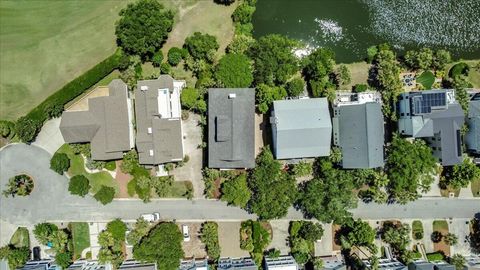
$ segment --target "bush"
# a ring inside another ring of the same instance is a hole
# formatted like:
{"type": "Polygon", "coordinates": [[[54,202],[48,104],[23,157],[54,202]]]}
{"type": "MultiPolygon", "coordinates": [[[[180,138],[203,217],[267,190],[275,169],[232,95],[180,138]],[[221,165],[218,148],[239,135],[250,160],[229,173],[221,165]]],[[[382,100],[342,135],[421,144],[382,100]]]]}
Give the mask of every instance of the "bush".
{"type": "Polygon", "coordinates": [[[6,188],[2,193],[5,197],[11,196],[14,197],[15,195],[20,196],[28,196],[32,191],[34,187],[34,183],[32,178],[29,176],[25,174],[21,174],[10,178],[7,183],[6,188]]]}
{"type": "Polygon", "coordinates": [[[0,136],[5,138],[12,134],[14,134],[15,130],[15,124],[12,122],[4,120],[0,120],[0,136]]]}
{"type": "Polygon", "coordinates": [[[40,224],[36,224],[34,228],[33,233],[38,242],[43,245],[47,245],[52,234],[56,231],[58,231],[58,227],[54,224],[50,223],[38,223],[40,224]]]}
{"type": "Polygon", "coordinates": [[[89,191],[91,187],[90,186],[89,180],[83,175],[76,175],[71,178],[69,183],[69,187],[68,189],[71,194],[76,195],[83,197],[88,194],[89,191]]]}
{"type": "Polygon", "coordinates": [[[443,261],[445,259],[445,255],[441,252],[436,252],[434,253],[428,253],[426,254],[428,262],[429,261],[443,261]]]}
{"type": "Polygon", "coordinates": [[[58,153],[58,152],[54,154],[50,162],[50,168],[54,171],[61,175],[63,175],[63,173],[69,169],[70,165],[70,160],[66,154],[64,153],[58,153]]]}
{"type": "Polygon", "coordinates": [[[205,244],[208,257],[213,259],[217,261],[220,256],[220,251],[221,251],[218,238],[218,224],[214,222],[205,222],[202,226],[201,231],[201,235],[200,237],[202,242],[205,244]]]}
{"type": "Polygon", "coordinates": [[[57,265],[61,267],[63,269],[67,269],[72,263],[72,255],[70,252],[66,251],[66,252],[57,253],[55,257],[55,261],[57,265]]]}
{"type": "Polygon", "coordinates": [[[201,91],[194,88],[187,87],[182,90],[180,98],[181,100],[181,104],[184,109],[186,109],[198,112],[198,113],[202,114],[207,111],[206,110],[206,103],[204,99],[203,94],[201,91]]]}
{"type": "Polygon", "coordinates": [[[172,66],[176,66],[181,62],[182,58],[183,51],[181,48],[175,47],[173,47],[169,49],[168,54],[168,64],[169,62],[172,66]]]}
{"type": "Polygon", "coordinates": [[[356,84],[355,86],[354,84],[353,91],[356,93],[364,92],[368,90],[368,86],[365,84],[356,84]]]}
{"type": "Polygon", "coordinates": [[[15,131],[22,142],[28,143],[32,142],[35,138],[39,131],[43,122],[33,119],[27,117],[29,116],[23,116],[25,117],[20,117],[17,121],[15,128],[15,131]]]}
{"type": "Polygon", "coordinates": [[[256,8],[253,6],[251,6],[246,3],[241,3],[235,10],[232,15],[232,20],[237,23],[244,24],[246,24],[251,23],[253,14],[254,13],[256,8]]]}
{"type": "Polygon", "coordinates": [[[116,240],[121,241],[125,241],[125,234],[127,230],[127,227],[125,223],[119,219],[114,219],[116,220],[111,221],[108,223],[107,224],[106,230],[111,233],[113,238],[116,240]]]}
{"type": "Polygon", "coordinates": [[[166,63],[162,63],[160,66],[160,73],[163,74],[169,74],[171,70],[171,68],[170,64],[166,63]]]}
{"type": "Polygon", "coordinates": [[[453,78],[461,75],[468,76],[470,68],[468,64],[464,62],[462,62],[455,64],[449,71],[449,77],[453,78]]]}
{"type": "Polygon", "coordinates": [[[105,186],[101,186],[100,190],[94,195],[94,198],[98,201],[104,205],[108,204],[108,203],[112,202],[115,195],[115,189],[112,187],[105,186]]]}
{"type": "Polygon", "coordinates": [[[159,67],[161,64],[163,60],[164,56],[163,57],[163,52],[160,50],[156,52],[152,58],[152,64],[157,67],[159,67]]]}
{"type": "Polygon", "coordinates": [[[22,266],[27,262],[30,257],[30,251],[28,247],[25,247],[17,248],[11,245],[6,245],[8,246],[1,247],[0,250],[0,259],[4,259],[4,260],[8,261],[8,265],[10,269],[17,269],[22,266]]]}
{"type": "Polygon", "coordinates": [[[192,36],[187,37],[185,41],[185,47],[193,58],[198,60],[203,59],[212,62],[210,55],[212,51],[214,52],[218,50],[219,46],[216,37],[208,34],[203,34],[199,32],[195,32],[192,36]]]}
{"type": "Polygon", "coordinates": [[[232,88],[244,88],[248,87],[252,84],[253,80],[252,67],[251,60],[246,56],[242,54],[225,54],[220,60],[217,66],[216,65],[215,77],[221,87],[232,88]]]}
{"type": "Polygon", "coordinates": [[[303,93],[305,85],[304,81],[300,78],[295,78],[287,83],[285,88],[289,97],[296,97],[303,93]]]}

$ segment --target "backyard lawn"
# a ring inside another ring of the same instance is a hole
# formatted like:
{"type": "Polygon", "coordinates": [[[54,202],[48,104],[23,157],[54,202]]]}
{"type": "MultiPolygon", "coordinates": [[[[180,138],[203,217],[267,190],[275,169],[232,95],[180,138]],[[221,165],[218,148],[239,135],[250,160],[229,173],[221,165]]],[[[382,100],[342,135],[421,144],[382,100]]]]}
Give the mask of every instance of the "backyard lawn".
{"type": "Polygon", "coordinates": [[[119,12],[129,1],[106,0],[102,1],[42,1],[0,1],[0,66],[5,67],[0,69],[0,119],[6,119],[13,120],[26,113],[58,89],[93,66],[113,53],[116,48],[114,29],[114,23],[117,19],[119,12]]]}
{"type": "Polygon", "coordinates": [[[118,194],[118,185],[115,179],[107,172],[103,171],[95,173],[88,173],[85,169],[84,164],[84,160],[82,156],[74,154],[71,148],[68,144],[64,144],[57,152],[63,153],[67,154],[70,159],[70,167],[67,173],[71,176],[79,175],[83,175],[88,178],[91,186],[90,192],[94,194],[100,189],[102,185],[107,186],[114,187],[118,194]]]}
{"type": "Polygon", "coordinates": [[[431,89],[432,86],[435,80],[435,78],[434,74],[430,71],[426,70],[428,71],[424,71],[421,75],[416,78],[416,82],[420,84],[422,84],[425,89],[431,89]]]}
{"type": "Polygon", "coordinates": [[[351,74],[351,83],[342,87],[341,89],[344,90],[352,90],[352,87],[356,84],[367,84],[369,69],[371,65],[363,61],[361,62],[352,63],[348,64],[345,64],[348,68],[351,74]]]}
{"type": "Polygon", "coordinates": [[[16,247],[30,247],[30,245],[29,232],[27,228],[23,227],[18,227],[18,228],[12,236],[10,240],[10,244],[16,247]]]}
{"type": "Polygon", "coordinates": [[[72,233],[73,244],[74,254],[74,259],[78,259],[81,258],[82,252],[84,249],[90,247],[90,236],[89,227],[87,223],[85,222],[73,222],[69,224],[70,229],[72,233]]]}

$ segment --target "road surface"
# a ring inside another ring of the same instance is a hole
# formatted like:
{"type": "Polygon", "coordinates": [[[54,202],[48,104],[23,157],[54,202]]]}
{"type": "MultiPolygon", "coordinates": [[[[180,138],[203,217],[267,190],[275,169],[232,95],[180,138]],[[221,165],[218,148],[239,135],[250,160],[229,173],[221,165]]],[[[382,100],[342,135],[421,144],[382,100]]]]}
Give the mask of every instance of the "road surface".
{"type": "MultiPolygon", "coordinates": [[[[14,144],[3,148],[0,152],[0,189],[3,190],[9,178],[20,173],[25,173],[32,176],[35,182],[35,188],[31,195],[27,197],[6,198],[0,195],[0,218],[5,221],[20,225],[36,223],[46,221],[106,221],[117,217],[127,220],[134,220],[144,213],[159,212],[164,219],[189,220],[213,220],[224,221],[243,220],[256,217],[236,207],[227,206],[224,202],[213,200],[200,199],[191,201],[180,199],[167,199],[155,200],[146,204],[139,200],[116,200],[104,207],[90,196],[83,198],[68,194],[68,179],[50,170],[49,165],[51,155],[43,149],[36,146],[21,144],[14,144]]],[[[480,212],[480,199],[461,199],[429,198],[420,200],[404,205],[395,204],[391,205],[365,204],[360,202],[358,208],[352,210],[354,216],[362,219],[421,218],[435,219],[440,218],[472,218],[474,214],[480,212]]],[[[292,208],[284,219],[302,219],[302,214],[292,208]]]]}

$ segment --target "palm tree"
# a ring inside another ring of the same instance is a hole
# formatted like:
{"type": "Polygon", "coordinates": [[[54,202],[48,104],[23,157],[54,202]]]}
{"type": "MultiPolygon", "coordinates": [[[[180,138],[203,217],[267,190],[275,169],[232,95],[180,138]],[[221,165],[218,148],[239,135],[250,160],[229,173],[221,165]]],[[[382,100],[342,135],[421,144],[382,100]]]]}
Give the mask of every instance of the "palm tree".
{"type": "Polygon", "coordinates": [[[452,246],[457,244],[458,242],[458,238],[455,234],[451,233],[446,233],[448,234],[444,235],[444,241],[447,245],[452,246]]]}

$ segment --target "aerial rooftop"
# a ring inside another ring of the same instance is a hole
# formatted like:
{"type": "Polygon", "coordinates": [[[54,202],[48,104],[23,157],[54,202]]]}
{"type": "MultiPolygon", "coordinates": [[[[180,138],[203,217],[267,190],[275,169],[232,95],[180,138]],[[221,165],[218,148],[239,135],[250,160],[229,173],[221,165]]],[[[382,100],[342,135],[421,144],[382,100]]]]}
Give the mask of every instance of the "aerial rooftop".
{"type": "Polygon", "coordinates": [[[479,95],[473,99],[469,102],[469,109],[467,119],[468,131],[465,138],[467,149],[473,153],[480,154],[480,95],[479,95]]]}
{"type": "Polygon", "coordinates": [[[444,166],[448,166],[458,164],[462,162],[461,136],[460,131],[464,123],[464,113],[460,105],[455,100],[453,90],[441,89],[443,90],[431,90],[415,92],[403,93],[399,96],[398,109],[399,117],[398,126],[400,134],[418,138],[425,138],[430,145],[434,154],[444,166]]]}
{"type": "Polygon", "coordinates": [[[183,141],[181,117],[180,96],[181,89],[186,85],[185,81],[179,81],[175,80],[169,75],[160,75],[159,79],[138,81],[135,93],[136,129],[137,129],[136,142],[140,164],[149,165],[156,165],[175,161],[179,161],[183,159],[183,141]]]}
{"type": "Polygon", "coordinates": [[[131,102],[128,96],[127,85],[119,79],[115,79],[109,85],[109,96],[96,97],[88,99],[88,110],[78,111],[65,111],[62,115],[62,119],[60,125],[60,130],[66,143],[91,143],[91,151],[92,159],[97,160],[106,160],[121,159],[124,152],[129,150],[134,147],[133,114],[131,102]]]}
{"type": "Polygon", "coordinates": [[[254,149],[255,145],[254,126],[254,115],[255,109],[254,105],[255,93],[254,89],[247,88],[243,89],[227,88],[208,89],[208,167],[213,168],[253,168],[255,165],[255,160],[254,149]]]}
{"type": "Polygon", "coordinates": [[[330,147],[332,131],[328,102],[326,98],[313,98],[311,99],[303,99],[274,101],[272,114],[270,118],[270,122],[272,126],[272,130],[274,154],[277,159],[291,159],[327,156],[330,154],[330,147]]]}

